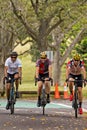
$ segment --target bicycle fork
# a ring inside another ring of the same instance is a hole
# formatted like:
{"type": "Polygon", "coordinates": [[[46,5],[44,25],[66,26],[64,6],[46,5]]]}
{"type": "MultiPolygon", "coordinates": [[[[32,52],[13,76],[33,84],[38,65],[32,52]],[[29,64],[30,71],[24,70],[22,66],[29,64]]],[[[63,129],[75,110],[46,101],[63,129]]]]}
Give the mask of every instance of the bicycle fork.
{"type": "Polygon", "coordinates": [[[45,85],[43,83],[42,93],[41,102],[41,106],[45,106],[47,102],[46,99],[46,94],[45,89],[45,85]]]}

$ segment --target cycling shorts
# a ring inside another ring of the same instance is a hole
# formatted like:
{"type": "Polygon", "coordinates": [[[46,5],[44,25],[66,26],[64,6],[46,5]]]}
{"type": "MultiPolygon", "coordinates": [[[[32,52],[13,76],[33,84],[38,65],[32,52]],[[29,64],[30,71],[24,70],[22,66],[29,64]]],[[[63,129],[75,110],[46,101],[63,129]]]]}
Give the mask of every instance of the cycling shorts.
{"type": "Polygon", "coordinates": [[[47,73],[45,74],[39,74],[39,81],[41,81],[41,79],[49,78],[49,74],[47,73]]]}
{"type": "MultiPolygon", "coordinates": [[[[9,78],[13,79],[16,73],[17,74],[19,73],[17,72],[13,74],[11,74],[7,73],[7,78],[9,79],[9,78]]],[[[12,80],[7,80],[7,83],[11,83],[11,81],[12,80]]]]}
{"type": "MultiPolygon", "coordinates": [[[[77,80],[83,80],[82,74],[78,75],[69,74],[69,78],[71,78],[75,79],[77,76],[77,80]]],[[[83,86],[83,82],[82,81],[78,81],[77,83],[77,87],[82,87],[83,86]]]]}

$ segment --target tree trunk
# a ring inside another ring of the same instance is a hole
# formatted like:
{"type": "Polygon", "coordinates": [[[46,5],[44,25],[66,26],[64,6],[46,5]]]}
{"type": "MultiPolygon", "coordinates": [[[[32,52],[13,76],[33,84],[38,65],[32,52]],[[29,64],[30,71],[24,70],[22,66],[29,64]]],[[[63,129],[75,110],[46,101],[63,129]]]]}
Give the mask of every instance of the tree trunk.
{"type": "Polygon", "coordinates": [[[59,58],[58,53],[60,52],[56,51],[54,53],[54,57],[53,70],[53,75],[54,85],[56,83],[60,84],[60,79],[61,71],[61,67],[59,63],[59,58]]]}
{"type": "Polygon", "coordinates": [[[3,88],[3,83],[4,71],[4,64],[2,65],[0,65],[0,90],[4,89],[3,88]]]}

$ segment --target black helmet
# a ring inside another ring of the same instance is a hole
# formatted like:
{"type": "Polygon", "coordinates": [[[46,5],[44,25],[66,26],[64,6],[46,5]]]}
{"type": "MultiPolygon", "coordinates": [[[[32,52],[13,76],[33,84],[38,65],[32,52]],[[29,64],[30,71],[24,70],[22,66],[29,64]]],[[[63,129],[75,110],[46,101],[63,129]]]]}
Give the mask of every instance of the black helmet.
{"type": "Polygon", "coordinates": [[[14,51],[15,52],[11,52],[10,56],[12,57],[13,56],[17,57],[18,55],[18,53],[14,51]]]}

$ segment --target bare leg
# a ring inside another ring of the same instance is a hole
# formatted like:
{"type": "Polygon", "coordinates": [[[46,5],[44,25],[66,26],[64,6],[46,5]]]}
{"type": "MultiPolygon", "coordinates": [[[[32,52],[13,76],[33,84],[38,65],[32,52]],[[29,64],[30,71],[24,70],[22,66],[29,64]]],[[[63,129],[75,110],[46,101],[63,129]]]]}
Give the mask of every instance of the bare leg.
{"type": "Polygon", "coordinates": [[[79,107],[83,106],[82,105],[82,87],[78,87],[78,95],[79,103],[79,107]]]}

